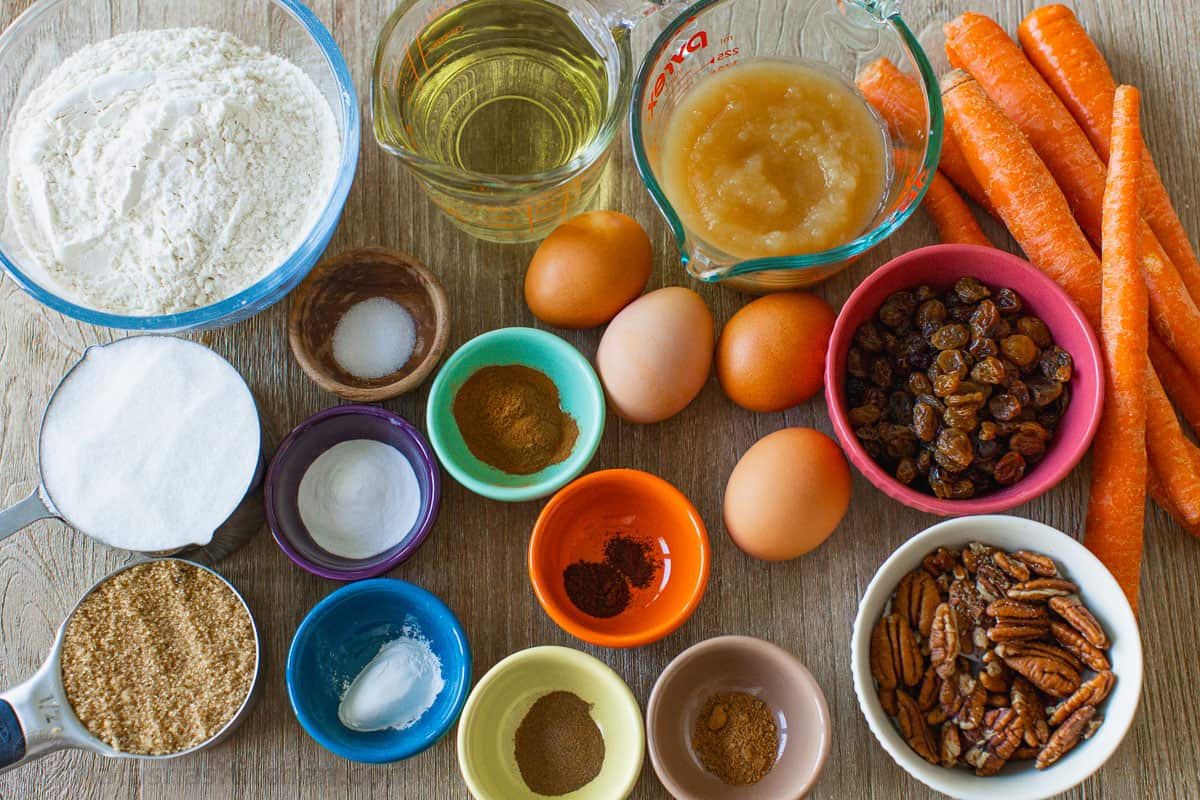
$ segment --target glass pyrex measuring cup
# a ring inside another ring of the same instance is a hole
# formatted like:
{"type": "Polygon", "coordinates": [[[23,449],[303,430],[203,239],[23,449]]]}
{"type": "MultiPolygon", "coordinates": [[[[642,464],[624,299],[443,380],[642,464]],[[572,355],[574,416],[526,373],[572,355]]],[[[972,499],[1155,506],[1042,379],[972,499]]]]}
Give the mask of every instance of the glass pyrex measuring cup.
{"type": "Polygon", "coordinates": [[[693,276],[706,281],[726,280],[737,288],[757,292],[812,285],[838,272],[901,226],[919,203],[937,166],[942,140],[942,112],[936,76],[914,34],[899,15],[899,0],[701,0],[671,22],[655,41],[636,78],[632,94],[631,140],[637,168],[674,234],[682,261],[693,276]],[[662,140],[671,113],[688,90],[703,78],[729,66],[759,58],[800,59],[836,73],[852,83],[862,68],[881,56],[888,56],[901,70],[912,74],[923,88],[925,124],[912,131],[888,127],[892,156],[884,196],[873,219],[857,238],[838,247],[810,254],[752,259],[737,258],[706,243],[684,225],[661,185],[662,140]]]}
{"type": "MultiPolygon", "coordinates": [[[[257,446],[257,465],[249,479],[239,502],[213,534],[212,539],[205,545],[190,545],[168,551],[144,553],[151,556],[167,556],[186,553],[189,558],[204,563],[215,563],[237,549],[252,537],[263,524],[265,516],[262,500],[262,479],[265,469],[265,463],[262,453],[262,432],[260,424],[257,446]]],[[[8,508],[0,508],[0,541],[39,520],[56,517],[86,535],[87,530],[71,521],[56,506],[43,478],[29,495],[8,508]]],[[[59,392],[74,372],[93,352],[103,348],[117,346],[135,337],[128,337],[103,345],[95,345],[88,348],[78,362],[65,374],[52,394],[43,415],[42,428],[44,433],[46,418],[59,392]]],[[[199,348],[203,345],[190,343],[199,348]]],[[[251,394],[247,385],[246,394],[251,394]]]]}
{"type": "Polygon", "coordinates": [[[212,573],[236,595],[246,609],[254,636],[256,652],[254,676],[246,698],[230,720],[208,740],[183,751],[162,755],[141,755],[118,751],[94,736],[78,719],[67,698],[62,679],[62,652],[65,634],[71,617],[87,597],[100,586],[123,571],[147,562],[141,561],[117,569],[94,584],[80,599],[59,628],[47,659],[30,679],[0,694],[0,774],[55,751],[69,748],[84,749],[109,757],[161,760],[175,758],[209,748],[228,737],[248,714],[257,692],[261,670],[261,638],[252,614],[244,598],[232,585],[216,572],[200,564],[194,565],[212,573]]]}

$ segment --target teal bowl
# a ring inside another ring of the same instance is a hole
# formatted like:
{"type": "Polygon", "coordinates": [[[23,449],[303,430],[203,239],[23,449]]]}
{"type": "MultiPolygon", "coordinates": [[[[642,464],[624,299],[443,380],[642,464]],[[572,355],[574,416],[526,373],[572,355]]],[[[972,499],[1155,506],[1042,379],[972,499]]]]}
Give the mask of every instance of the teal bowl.
{"type": "Polygon", "coordinates": [[[508,327],[485,333],[465,343],[447,359],[434,381],[428,398],[427,424],[430,441],[439,460],[454,479],[468,489],[484,497],[507,502],[529,501],[548,496],[582,473],[595,454],[604,429],[605,411],[604,393],[597,375],[586,358],[568,342],[548,332],[525,327],[508,327]],[[565,460],[530,475],[517,475],[506,473],[476,458],[468,448],[456,423],[452,409],[455,395],[468,378],[482,367],[523,365],[540,371],[552,380],[559,391],[562,409],[576,421],[579,431],[574,448],[565,460]]]}

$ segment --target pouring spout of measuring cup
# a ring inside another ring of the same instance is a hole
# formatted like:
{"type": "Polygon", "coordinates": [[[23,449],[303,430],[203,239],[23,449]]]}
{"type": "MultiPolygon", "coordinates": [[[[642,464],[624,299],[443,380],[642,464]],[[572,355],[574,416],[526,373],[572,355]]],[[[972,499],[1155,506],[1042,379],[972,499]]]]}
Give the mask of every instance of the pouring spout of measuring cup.
{"type": "Polygon", "coordinates": [[[39,486],[28,496],[10,507],[0,510],[0,541],[39,520],[56,517],[57,513],[54,509],[43,487],[39,486]]]}

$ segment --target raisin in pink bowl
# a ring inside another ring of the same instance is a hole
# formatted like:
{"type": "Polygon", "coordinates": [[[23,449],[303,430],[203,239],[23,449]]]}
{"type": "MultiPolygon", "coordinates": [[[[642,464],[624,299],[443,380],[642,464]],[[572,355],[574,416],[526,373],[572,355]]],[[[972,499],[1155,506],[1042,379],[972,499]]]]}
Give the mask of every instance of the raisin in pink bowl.
{"type": "Polygon", "coordinates": [[[997,249],[966,245],[934,245],[909,252],[887,263],[866,278],[847,299],[836,320],[827,355],[825,373],[825,397],[836,434],[850,461],[863,475],[888,496],[914,509],[945,516],[994,513],[1009,510],[1040,496],[1061,482],[1083,457],[1095,434],[1102,408],[1104,376],[1099,342],[1084,314],[1058,285],[1022,258],[997,249]],[[874,316],[889,294],[927,284],[939,292],[949,289],[961,277],[973,277],[992,289],[1011,288],[1023,298],[1026,313],[1040,318],[1048,327],[1056,344],[1071,354],[1075,372],[1069,385],[1070,401],[1049,445],[1046,455],[1013,485],[974,498],[948,501],[906,486],[877,464],[861,445],[850,424],[845,393],[847,355],[858,327],[874,316]]]}

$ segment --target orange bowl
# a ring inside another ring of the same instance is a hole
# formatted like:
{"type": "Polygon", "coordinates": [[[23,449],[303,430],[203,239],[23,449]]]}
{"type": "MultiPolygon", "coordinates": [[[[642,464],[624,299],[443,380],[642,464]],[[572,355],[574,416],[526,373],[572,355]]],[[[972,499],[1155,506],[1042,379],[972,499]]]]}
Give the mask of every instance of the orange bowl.
{"type": "Polygon", "coordinates": [[[535,524],[529,546],[529,570],[534,591],[545,612],[563,629],[583,641],[606,647],[635,647],[657,641],[680,627],[698,607],[708,580],[712,557],[705,525],[692,503],[670,483],[652,474],[628,468],[592,472],[563,487],[546,505],[535,524]],[[647,588],[631,588],[629,605],[614,617],[594,617],[577,608],[566,593],[564,571],[575,562],[602,562],[607,541],[613,533],[627,534],[648,543],[659,565],[647,588]]]}

